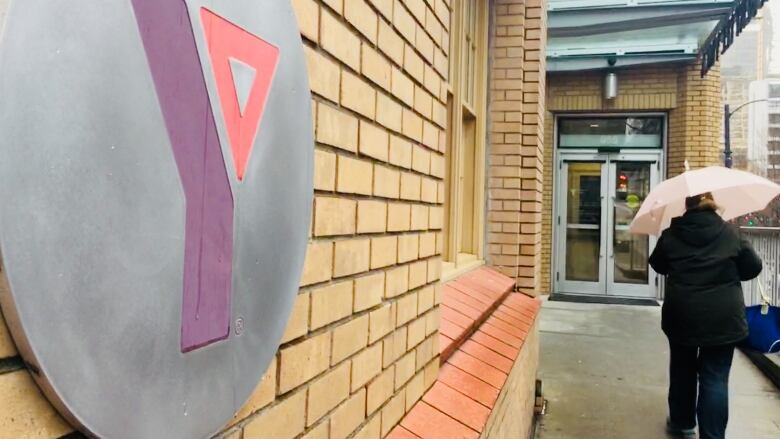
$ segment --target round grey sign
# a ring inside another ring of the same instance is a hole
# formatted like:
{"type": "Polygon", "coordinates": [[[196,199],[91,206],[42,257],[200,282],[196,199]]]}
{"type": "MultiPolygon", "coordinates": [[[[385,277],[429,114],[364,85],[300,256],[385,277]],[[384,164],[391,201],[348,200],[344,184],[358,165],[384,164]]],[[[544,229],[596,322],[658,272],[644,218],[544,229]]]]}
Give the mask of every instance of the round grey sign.
{"type": "Polygon", "coordinates": [[[218,0],[12,0],[0,44],[0,250],[11,292],[0,301],[20,351],[45,394],[67,419],[90,436],[110,438],[204,438],[218,431],[248,399],[276,352],[297,291],[305,253],[312,197],[313,131],[307,72],[295,17],[288,1],[218,0]]]}

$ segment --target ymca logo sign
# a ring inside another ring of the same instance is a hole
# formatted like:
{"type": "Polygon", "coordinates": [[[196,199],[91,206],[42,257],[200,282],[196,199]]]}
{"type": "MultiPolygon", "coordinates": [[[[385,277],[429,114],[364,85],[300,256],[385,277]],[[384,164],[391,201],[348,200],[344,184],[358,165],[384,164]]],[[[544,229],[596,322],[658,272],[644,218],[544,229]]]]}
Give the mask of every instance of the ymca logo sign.
{"type": "MultiPolygon", "coordinates": [[[[185,260],[182,323],[182,351],[188,351],[228,337],[230,323],[230,297],[232,270],[234,202],[208,92],[201,65],[193,28],[185,3],[181,1],[133,0],[134,9],[184,189],[186,204],[185,260]]],[[[216,83],[236,177],[242,181],[279,59],[278,48],[221,17],[205,7],[201,7],[197,18],[203,31],[216,83]]]]}
{"type": "Polygon", "coordinates": [[[0,302],[17,345],[43,392],[69,421],[89,435],[104,438],[206,438],[226,424],[252,393],[277,350],[298,288],[308,234],[312,193],[313,143],[311,102],[301,40],[289,1],[221,0],[12,0],[0,42],[0,250],[10,291],[0,302]]]}

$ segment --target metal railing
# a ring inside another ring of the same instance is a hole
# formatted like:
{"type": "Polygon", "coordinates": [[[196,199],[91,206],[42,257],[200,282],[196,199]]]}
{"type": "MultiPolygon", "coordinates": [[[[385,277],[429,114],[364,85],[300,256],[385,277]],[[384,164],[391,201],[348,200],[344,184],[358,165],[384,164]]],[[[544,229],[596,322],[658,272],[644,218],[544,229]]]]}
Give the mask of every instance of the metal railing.
{"type": "Polygon", "coordinates": [[[763,262],[764,268],[758,279],[743,283],[745,298],[746,305],[755,305],[761,303],[761,297],[758,286],[760,281],[763,286],[773,305],[780,306],[780,228],[769,228],[747,227],[741,229],[742,235],[750,241],[763,262]]]}

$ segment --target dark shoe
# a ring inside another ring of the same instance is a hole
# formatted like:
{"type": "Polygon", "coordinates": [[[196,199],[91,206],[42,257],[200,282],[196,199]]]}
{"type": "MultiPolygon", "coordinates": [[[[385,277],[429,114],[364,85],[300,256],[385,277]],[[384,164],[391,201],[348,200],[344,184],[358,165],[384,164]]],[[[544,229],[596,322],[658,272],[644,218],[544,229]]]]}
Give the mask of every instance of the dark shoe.
{"type": "Polygon", "coordinates": [[[667,417],[666,426],[666,430],[668,434],[675,436],[687,438],[692,438],[696,437],[696,428],[680,428],[672,424],[671,420],[667,417]]]}

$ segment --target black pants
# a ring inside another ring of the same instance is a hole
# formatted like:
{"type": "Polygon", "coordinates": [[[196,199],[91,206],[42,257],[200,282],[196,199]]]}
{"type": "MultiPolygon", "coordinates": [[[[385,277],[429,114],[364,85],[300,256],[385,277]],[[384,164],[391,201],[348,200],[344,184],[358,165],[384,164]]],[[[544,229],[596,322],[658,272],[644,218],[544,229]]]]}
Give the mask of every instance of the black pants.
{"type": "Polygon", "coordinates": [[[724,439],[729,414],[728,401],[728,382],[735,346],[731,345],[699,348],[677,345],[670,341],[670,385],[668,398],[671,423],[678,428],[694,428],[698,417],[700,439],[724,439]]]}

